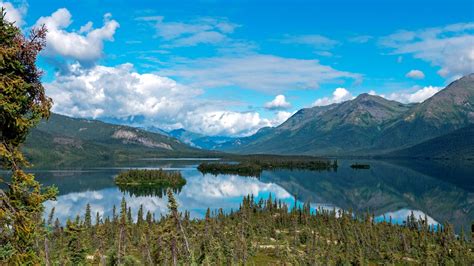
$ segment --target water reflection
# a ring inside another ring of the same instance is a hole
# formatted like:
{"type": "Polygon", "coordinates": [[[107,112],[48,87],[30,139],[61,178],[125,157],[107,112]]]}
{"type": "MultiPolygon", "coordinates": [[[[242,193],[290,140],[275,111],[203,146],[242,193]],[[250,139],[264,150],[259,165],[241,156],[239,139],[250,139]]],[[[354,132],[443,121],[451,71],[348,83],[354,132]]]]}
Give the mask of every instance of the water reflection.
{"type": "MultiPolygon", "coordinates": [[[[415,217],[427,215],[432,221],[445,222],[453,223],[458,232],[462,226],[467,230],[474,219],[474,194],[471,189],[474,182],[474,166],[465,164],[462,169],[458,164],[449,171],[446,164],[444,170],[445,174],[436,178],[426,174],[416,170],[419,166],[419,162],[413,162],[416,167],[410,168],[408,163],[374,161],[370,161],[371,169],[362,171],[354,171],[349,166],[351,162],[345,161],[341,163],[337,172],[325,172],[317,173],[306,171],[292,171],[282,170],[263,173],[261,181],[266,182],[272,182],[279,185],[302,201],[311,201],[331,203],[343,209],[351,209],[358,213],[369,212],[381,217],[384,215],[388,218],[391,214],[394,220],[401,221],[415,209],[415,217]]],[[[433,166],[425,165],[425,169],[433,166]]]]}
{"type": "MultiPolygon", "coordinates": [[[[138,197],[157,197],[161,198],[165,195],[166,195],[167,188],[166,187],[158,186],[129,186],[117,185],[118,189],[123,193],[127,193],[131,196],[138,197]]],[[[172,188],[173,193],[178,195],[181,191],[182,187],[178,187],[180,188],[172,188]]]]}
{"type": "MultiPolygon", "coordinates": [[[[294,199],[290,194],[280,187],[271,183],[263,183],[256,179],[236,176],[218,176],[206,175],[202,176],[198,171],[183,171],[183,176],[187,179],[187,183],[178,193],[176,197],[181,210],[188,210],[193,218],[200,218],[204,216],[208,207],[213,210],[221,208],[225,210],[237,209],[239,206],[243,197],[249,194],[255,195],[256,200],[268,198],[271,193],[273,197],[276,197],[293,207],[294,199]]],[[[49,201],[45,203],[45,215],[50,211],[52,207],[55,207],[55,214],[62,222],[77,215],[83,215],[87,203],[91,204],[91,209],[93,213],[98,212],[102,217],[107,216],[111,216],[113,205],[119,206],[123,196],[126,199],[128,204],[132,209],[134,216],[140,205],[143,204],[144,210],[152,212],[157,216],[167,213],[167,199],[165,195],[157,196],[138,196],[133,193],[127,192],[123,192],[118,188],[113,186],[108,188],[97,190],[91,190],[80,192],[73,192],[58,196],[57,201],[49,201]]]]}
{"type": "MultiPolygon", "coordinates": [[[[370,170],[356,171],[350,168],[351,161],[340,161],[338,172],[317,172],[284,170],[264,171],[260,179],[250,178],[231,175],[203,175],[196,170],[198,161],[150,160],[146,165],[142,162],[132,167],[161,168],[181,171],[188,183],[176,194],[181,210],[188,210],[192,217],[199,218],[204,216],[207,208],[229,210],[238,208],[243,197],[249,194],[255,195],[256,200],[266,199],[271,195],[280,199],[290,207],[308,200],[314,210],[318,208],[352,210],[357,213],[373,212],[377,220],[390,219],[396,223],[402,223],[413,210],[415,217],[427,217],[431,224],[448,221],[459,231],[462,225],[466,230],[474,219],[473,209],[474,203],[474,167],[470,165],[457,165],[451,168],[444,162],[423,162],[419,163],[372,161],[367,161],[371,166],[370,170]],[[437,172],[432,169],[444,169],[437,172]]],[[[44,184],[58,186],[60,193],[57,201],[46,202],[46,215],[54,205],[56,214],[61,221],[83,214],[87,203],[91,203],[92,212],[99,212],[101,216],[110,216],[114,205],[119,206],[121,200],[124,196],[135,214],[142,203],[145,210],[153,212],[158,217],[167,212],[167,199],[162,190],[144,191],[121,190],[113,183],[113,177],[123,170],[130,167],[117,167],[74,170],[35,171],[38,179],[44,184]]]]}

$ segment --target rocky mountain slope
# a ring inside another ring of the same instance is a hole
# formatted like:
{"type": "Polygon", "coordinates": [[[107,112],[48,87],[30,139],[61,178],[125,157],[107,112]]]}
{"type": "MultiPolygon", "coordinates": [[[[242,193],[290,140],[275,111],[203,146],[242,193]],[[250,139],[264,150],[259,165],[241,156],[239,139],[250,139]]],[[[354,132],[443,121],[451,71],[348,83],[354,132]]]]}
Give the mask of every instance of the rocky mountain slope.
{"type": "Polygon", "coordinates": [[[135,158],[181,156],[206,156],[210,153],[189,146],[172,137],[146,131],[132,127],[110,124],[94,120],[72,118],[56,114],[52,114],[48,121],[42,121],[29,135],[23,148],[28,158],[35,164],[65,165],[80,161],[87,164],[94,163],[104,163],[112,161],[128,160],[135,158]]]}

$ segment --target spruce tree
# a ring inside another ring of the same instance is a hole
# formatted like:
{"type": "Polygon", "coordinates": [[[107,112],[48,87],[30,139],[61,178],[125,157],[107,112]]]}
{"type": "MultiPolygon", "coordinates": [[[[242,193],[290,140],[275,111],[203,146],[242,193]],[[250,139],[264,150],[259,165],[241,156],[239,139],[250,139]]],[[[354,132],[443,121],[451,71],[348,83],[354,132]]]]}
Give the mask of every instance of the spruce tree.
{"type": "Polygon", "coordinates": [[[52,100],[45,95],[45,91],[41,83],[41,71],[37,69],[36,64],[37,55],[45,46],[47,29],[43,26],[31,29],[27,37],[22,34],[21,30],[11,22],[6,20],[5,8],[1,8],[0,13],[0,103],[0,166],[11,171],[11,182],[7,183],[0,176],[0,183],[8,188],[7,192],[0,188],[0,250],[1,254],[5,248],[12,250],[4,260],[12,264],[21,264],[36,263],[40,261],[34,245],[40,236],[40,219],[43,209],[42,203],[56,196],[56,189],[52,188],[44,189],[35,179],[34,175],[24,172],[21,168],[28,165],[26,160],[20,150],[20,146],[30,131],[40,120],[49,116],[52,100]]]}
{"type": "Polygon", "coordinates": [[[90,205],[91,204],[87,203],[85,212],[84,221],[84,225],[86,228],[90,228],[92,226],[91,209],[90,205]]]}

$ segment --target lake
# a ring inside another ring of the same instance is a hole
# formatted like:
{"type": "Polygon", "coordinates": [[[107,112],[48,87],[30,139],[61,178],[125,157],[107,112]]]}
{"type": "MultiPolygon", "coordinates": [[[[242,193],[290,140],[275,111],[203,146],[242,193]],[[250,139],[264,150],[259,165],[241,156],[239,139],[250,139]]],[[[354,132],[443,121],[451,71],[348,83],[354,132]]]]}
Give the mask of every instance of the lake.
{"type": "Polygon", "coordinates": [[[59,189],[57,200],[45,202],[45,216],[54,205],[56,216],[63,222],[68,218],[73,218],[77,215],[83,215],[87,203],[91,204],[94,220],[96,211],[102,216],[111,216],[113,205],[120,206],[120,201],[124,196],[135,215],[141,203],[145,210],[153,212],[157,218],[167,212],[167,196],[160,196],[161,191],[152,192],[122,191],[114,184],[113,179],[120,171],[130,168],[162,168],[168,170],[180,170],[188,182],[176,195],[181,210],[188,210],[193,218],[203,217],[207,209],[216,210],[221,208],[227,211],[238,209],[243,197],[252,193],[257,200],[268,198],[270,194],[291,206],[308,201],[314,209],[320,208],[352,210],[361,214],[368,212],[375,215],[377,220],[390,219],[401,224],[412,211],[417,216],[427,216],[431,225],[447,221],[453,224],[458,232],[462,226],[468,231],[474,218],[474,163],[469,161],[460,162],[423,160],[417,161],[341,160],[337,172],[290,171],[286,170],[264,171],[260,179],[230,175],[204,175],[195,169],[201,161],[194,159],[174,159],[149,159],[129,164],[125,167],[95,168],[83,168],[79,170],[34,170],[38,180],[45,185],[56,185],[59,189]],[[371,168],[367,170],[352,170],[349,165],[355,162],[370,164],[371,168]]]}

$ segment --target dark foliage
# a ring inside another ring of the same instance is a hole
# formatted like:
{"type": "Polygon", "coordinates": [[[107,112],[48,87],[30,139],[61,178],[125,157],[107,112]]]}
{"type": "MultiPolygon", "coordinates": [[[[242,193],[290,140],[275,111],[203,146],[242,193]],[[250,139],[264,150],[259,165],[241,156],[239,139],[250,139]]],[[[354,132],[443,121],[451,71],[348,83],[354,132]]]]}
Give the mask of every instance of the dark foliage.
{"type": "Polygon", "coordinates": [[[290,157],[268,156],[264,156],[260,157],[256,156],[250,156],[246,157],[238,157],[239,163],[202,163],[198,166],[198,170],[203,173],[210,173],[215,175],[220,174],[235,174],[245,176],[250,176],[259,177],[263,170],[282,169],[302,169],[314,171],[328,171],[332,170],[337,171],[338,164],[336,160],[334,161],[320,159],[316,159],[309,157],[290,157]]]}
{"type": "Polygon", "coordinates": [[[355,163],[356,164],[352,164],[350,167],[354,169],[370,169],[370,165],[369,164],[365,164],[355,163]]]}
{"type": "Polygon", "coordinates": [[[186,184],[186,180],[182,176],[180,172],[176,171],[165,171],[161,169],[157,170],[138,169],[135,169],[122,172],[115,178],[115,183],[120,186],[145,186],[168,187],[181,187],[186,184]]]}
{"type": "Polygon", "coordinates": [[[270,198],[256,202],[252,196],[245,197],[239,210],[225,214],[221,209],[214,212],[208,210],[204,219],[191,220],[188,213],[179,213],[177,204],[172,192],[168,191],[168,215],[155,219],[149,212],[145,215],[141,206],[137,213],[136,222],[132,221],[131,210],[123,199],[120,215],[114,214],[112,218],[98,216],[95,225],[89,226],[85,220],[68,221],[65,229],[57,225],[47,225],[48,233],[46,238],[50,246],[48,256],[53,264],[96,264],[100,263],[110,265],[179,265],[202,264],[211,265],[253,264],[257,265],[287,263],[294,265],[347,265],[386,264],[469,265],[473,262],[472,243],[456,236],[449,224],[441,226],[438,230],[428,225],[426,218],[409,216],[405,224],[397,225],[386,222],[375,223],[373,215],[356,216],[351,212],[319,209],[315,212],[310,209],[309,203],[291,209],[280,201],[270,198]]]}

